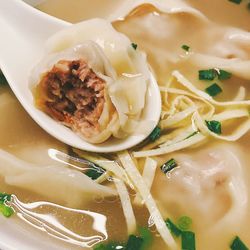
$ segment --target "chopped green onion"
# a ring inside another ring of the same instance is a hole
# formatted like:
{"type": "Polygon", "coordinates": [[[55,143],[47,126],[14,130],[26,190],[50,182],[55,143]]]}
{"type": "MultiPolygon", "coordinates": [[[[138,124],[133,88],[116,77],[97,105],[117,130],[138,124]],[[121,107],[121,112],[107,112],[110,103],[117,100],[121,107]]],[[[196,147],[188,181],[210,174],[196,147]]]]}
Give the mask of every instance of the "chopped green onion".
{"type": "Polygon", "coordinates": [[[186,51],[189,52],[190,48],[188,45],[182,45],[182,47],[181,48],[186,51]]]}
{"type": "Polygon", "coordinates": [[[226,80],[231,78],[232,77],[232,73],[226,71],[221,69],[209,69],[207,70],[199,70],[199,80],[206,80],[211,81],[215,79],[217,76],[219,80],[226,80]]]}
{"type": "Polygon", "coordinates": [[[222,90],[220,86],[215,83],[213,84],[212,85],[205,89],[206,93],[207,93],[211,96],[213,97],[217,95],[222,92],[222,90]]]}
{"type": "Polygon", "coordinates": [[[182,233],[182,232],[169,218],[165,221],[166,225],[170,231],[174,236],[179,237],[182,233]]]}
{"type": "Polygon", "coordinates": [[[78,158],[84,161],[83,163],[87,165],[86,170],[85,168],[84,174],[91,178],[92,180],[96,180],[97,179],[106,172],[106,170],[100,166],[96,164],[92,161],[94,157],[87,157],[85,158],[81,157],[80,153],[73,151],[76,150],[70,147],[68,149],[68,154],[73,157],[76,158],[78,158]]]}
{"type": "Polygon", "coordinates": [[[150,232],[148,228],[141,228],[143,227],[139,228],[139,232],[141,236],[141,237],[133,235],[130,235],[126,244],[117,242],[112,242],[105,244],[102,243],[95,246],[94,249],[95,250],[145,250],[149,248],[151,246],[153,239],[152,233],[150,232]]]}
{"type": "Polygon", "coordinates": [[[131,43],[131,45],[134,49],[135,51],[137,48],[139,46],[135,43],[131,43]]]}
{"type": "Polygon", "coordinates": [[[92,249],[97,250],[106,250],[107,249],[105,245],[103,244],[99,244],[93,247],[95,248],[92,249]]]}
{"type": "Polygon", "coordinates": [[[138,250],[142,247],[143,243],[143,239],[140,237],[134,235],[130,235],[126,246],[126,250],[138,250]]]}
{"type": "Polygon", "coordinates": [[[221,123],[218,121],[213,120],[209,121],[206,121],[206,124],[209,130],[217,134],[221,134],[222,132],[221,127],[221,123]]]}
{"type": "Polygon", "coordinates": [[[11,199],[11,195],[9,194],[4,193],[0,193],[0,202],[10,201],[11,199]]]}
{"type": "Polygon", "coordinates": [[[243,1],[241,0],[227,0],[229,1],[236,4],[239,4],[243,1]]]}
{"type": "Polygon", "coordinates": [[[14,210],[10,207],[6,205],[2,200],[0,203],[0,211],[4,216],[8,218],[9,217],[14,213],[14,210]]]}
{"type": "Polygon", "coordinates": [[[219,69],[217,73],[218,73],[218,79],[221,80],[226,80],[231,78],[232,77],[232,73],[226,71],[221,69],[219,69]]]}
{"type": "Polygon", "coordinates": [[[92,249],[97,250],[125,250],[125,246],[119,243],[111,242],[113,243],[104,244],[102,243],[97,245],[92,249]]]}
{"type": "Polygon", "coordinates": [[[250,10],[250,1],[247,5],[248,10],[250,10]]]}
{"type": "Polygon", "coordinates": [[[217,76],[217,74],[216,70],[212,69],[207,69],[209,70],[199,70],[199,80],[206,80],[210,81],[214,80],[217,76]]]}
{"type": "Polygon", "coordinates": [[[179,226],[177,227],[183,231],[185,231],[189,230],[192,224],[192,219],[190,217],[186,216],[183,216],[179,218],[178,221],[177,225],[179,226]]]}
{"type": "Polygon", "coordinates": [[[148,228],[142,227],[138,229],[141,237],[143,239],[143,243],[140,249],[140,250],[144,250],[149,249],[152,244],[153,240],[153,237],[151,232],[148,228]]]}
{"type": "Polygon", "coordinates": [[[168,219],[165,221],[166,225],[174,236],[178,237],[181,236],[182,248],[182,250],[195,250],[195,234],[192,232],[186,230],[191,226],[192,222],[191,218],[190,218],[186,216],[182,216],[178,221],[178,226],[177,226],[169,219],[168,219]]]}
{"type": "Polygon", "coordinates": [[[237,235],[233,241],[230,246],[231,250],[249,250],[249,249],[241,240],[237,235]]]}
{"type": "Polygon", "coordinates": [[[11,201],[11,195],[9,194],[4,193],[0,193],[0,213],[1,213],[6,217],[10,217],[14,212],[14,210],[10,207],[7,205],[6,204],[7,201],[11,201]]]}
{"type": "Polygon", "coordinates": [[[149,138],[153,143],[155,141],[160,137],[161,133],[161,128],[158,126],[156,126],[149,136],[149,138]]]}
{"type": "Polygon", "coordinates": [[[162,165],[161,168],[162,172],[165,174],[167,173],[176,167],[177,167],[177,163],[176,162],[173,158],[171,159],[162,165]]]}
{"type": "Polygon", "coordinates": [[[92,180],[96,180],[97,179],[106,172],[105,171],[103,168],[102,168],[96,165],[95,164],[95,168],[88,169],[86,172],[83,173],[92,179],[92,180]]]}
{"type": "Polygon", "coordinates": [[[196,131],[192,133],[185,138],[186,139],[188,139],[195,135],[199,133],[199,131],[196,131]]]}
{"type": "Polygon", "coordinates": [[[181,239],[182,245],[182,250],[194,250],[196,249],[195,244],[195,234],[193,232],[189,231],[183,231],[181,235],[182,241],[181,239]]]}

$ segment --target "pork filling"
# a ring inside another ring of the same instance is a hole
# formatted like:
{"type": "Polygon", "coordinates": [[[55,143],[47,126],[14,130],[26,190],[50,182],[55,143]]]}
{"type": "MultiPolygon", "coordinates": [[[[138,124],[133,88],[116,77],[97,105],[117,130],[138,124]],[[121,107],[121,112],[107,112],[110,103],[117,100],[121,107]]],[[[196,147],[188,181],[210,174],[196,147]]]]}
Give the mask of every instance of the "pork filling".
{"type": "Polygon", "coordinates": [[[104,92],[105,88],[105,81],[96,75],[84,60],[78,60],[72,61],[62,60],[55,64],[51,70],[44,75],[39,85],[39,96],[38,105],[44,109],[44,111],[54,119],[63,123],[70,128],[86,137],[90,137],[99,133],[100,129],[98,121],[103,111],[105,100],[104,92]]]}

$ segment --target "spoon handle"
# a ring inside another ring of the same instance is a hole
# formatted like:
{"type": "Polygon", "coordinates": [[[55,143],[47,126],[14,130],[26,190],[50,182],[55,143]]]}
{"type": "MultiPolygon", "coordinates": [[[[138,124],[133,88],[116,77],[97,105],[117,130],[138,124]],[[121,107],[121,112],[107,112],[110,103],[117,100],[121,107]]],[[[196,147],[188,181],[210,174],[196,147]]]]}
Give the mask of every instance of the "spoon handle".
{"type": "Polygon", "coordinates": [[[45,43],[50,36],[60,30],[70,25],[71,24],[46,14],[32,7],[20,0],[0,0],[0,67],[5,76],[8,81],[10,86],[22,105],[34,119],[36,112],[34,106],[33,108],[32,94],[28,86],[28,81],[31,69],[38,60],[42,57],[45,43]]]}

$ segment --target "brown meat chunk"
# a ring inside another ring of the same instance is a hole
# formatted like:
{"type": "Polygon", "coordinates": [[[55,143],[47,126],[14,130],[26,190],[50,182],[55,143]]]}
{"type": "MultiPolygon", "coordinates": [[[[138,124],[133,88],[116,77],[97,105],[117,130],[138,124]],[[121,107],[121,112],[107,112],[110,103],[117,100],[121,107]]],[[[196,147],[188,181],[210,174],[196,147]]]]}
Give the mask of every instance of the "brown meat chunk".
{"type": "Polygon", "coordinates": [[[61,60],[53,66],[51,70],[44,75],[38,86],[38,98],[37,102],[39,107],[54,119],[64,123],[67,126],[75,130],[80,130],[85,137],[90,137],[100,132],[98,121],[102,113],[105,101],[104,92],[106,84],[104,80],[97,76],[84,60],[69,61],[65,60],[61,60]]]}

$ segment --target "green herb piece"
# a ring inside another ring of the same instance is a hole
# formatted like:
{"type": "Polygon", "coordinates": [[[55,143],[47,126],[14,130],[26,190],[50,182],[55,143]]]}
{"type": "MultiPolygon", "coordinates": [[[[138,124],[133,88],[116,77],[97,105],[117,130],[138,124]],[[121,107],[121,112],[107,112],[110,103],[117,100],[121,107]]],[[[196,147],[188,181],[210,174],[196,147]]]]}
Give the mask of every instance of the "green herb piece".
{"type": "Polygon", "coordinates": [[[161,128],[158,126],[156,126],[149,136],[149,138],[153,143],[155,141],[160,137],[161,133],[161,128]]]}
{"type": "Polygon", "coordinates": [[[166,225],[170,231],[174,236],[179,237],[182,233],[182,232],[169,218],[165,221],[166,225]]]}
{"type": "Polygon", "coordinates": [[[153,241],[153,237],[151,232],[148,228],[142,227],[141,227],[137,230],[139,230],[140,235],[143,240],[143,243],[140,249],[141,250],[151,249],[150,248],[151,246],[153,241]]]}
{"type": "Polygon", "coordinates": [[[213,120],[209,121],[206,121],[206,124],[209,130],[217,134],[221,134],[222,132],[221,127],[221,123],[218,121],[213,120]]]}
{"type": "Polygon", "coordinates": [[[137,48],[139,46],[135,43],[131,43],[131,45],[134,49],[135,51],[137,48]]]}
{"type": "Polygon", "coordinates": [[[1,71],[0,73],[0,85],[8,85],[8,83],[5,77],[1,71]]]}
{"type": "Polygon", "coordinates": [[[196,131],[192,133],[185,138],[186,139],[188,139],[195,135],[199,133],[200,132],[196,131]]]}
{"type": "Polygon", "coordinates": [[[221,80],[226,80],[231,78],[232,77],[232,73],[226,71],[221,69],[219,69],[217,73],[218,73],[218,79],[221,80]]]}
{"type": "Polygon", "coordinates": [[[231,78],[232,76],[232,74],[231,73],[221,69],[209,69],[207,70],[200,70],[199,73],[199,79],[202,80],[206,80],[211,81],[215,79],[217,76],[219,80],[226,80],[231,78]]]}
{"type": "Polygon", "coordinates": [[[181,235],[181,240],[182,250],[194,250],[196,249],[195,244],[195,234],[193,232],[189,231],[183,231],[181,235]]]}
{"type": "Polygon", "coordinates": [[[6,217],[10,217],[14,212],[14,210],[10,207],[7,205],[6,204],[7,201],[11,201],[11,195],[9,194],[4,193],[0,193],[0,213],[1,213],[6,217]]]}
{"type": "Polygon", "coordinates": [[[188,45],[182,45],[182,47],[181,48],[186,51],[189,52],[190,48],[188,45]]]}
{"type": "Polygon", "coordinates": [[[216,70],[212,69],[207,69],[209,70],[199,70],[199,80],[205,80],[210,81],[214,80],[217,76],[217,74],[216,70]]]}
{"type": "Polygon", "coordinates": [[[229,1],[236,4],[239,4],[243,1],[241,0],[227,0],[229,1]]]}
{"type": "Polygon", "coordinates": [[[177,167],[177,163],[176,162],[173,158],[171,159],[162,165],[161,168],[162,172],[165,174],[167,173],[176,167],[177,167]]]}
{"type": "Polygon", "coordinates": [[[189,230],[192,224],[192,219],[190,217],[186,216],[183,216],[178,219],[178,223],[177,224],[179,229],[183,231],[185,231],[189,230]]]}
{"type": "Polygon", "coordinates": [[[141,248],[143,244],[143,239],[140,237],[134,235],[130,235],[126,246],[126,250],[137,250],[141,249],[141,248]]]}
{"type": "Polygon", "coordinates": [[[9,194],[4,193],[0,193],[0,202],[10,201],[11,199],[11,195],[9,194]]]}
{"type": "Polygon", "coordinates": [[[233,241],[230,246],[231,250],[249,250],[249,249],[241,240],[237,235],[233,241]]]}
{"type": "Polygon", "coordinates": [[[6,205],[4,201],[0,201],[0,213],[1,213],[6,217],[10,217],[14,212],[14,210],[12,208],[7,205],[6,205]]]}
{"type": "Polygon", "coordinates": [[[141,237],[133,235],[130,235],[126,244],[117,242],[113,242],[105,244],[102,243],[95,246],[94,249],[95,250],[144,250],[148,249],[151,245],[153,240],[153,237],[151,233],[148,228],[141,228],[143,227],[139,228],[139,232],[141,236],[141,237]]]}
{"type": "Polygon", "coordinates": [[[105,170],[102,168],[96,165],[94,166],[96,167],[86,170],[88,171],[84,172],[84,174],[91,178],[93,180],[94,180],[98,179],[101,175],[105,173],[105,170]]]}
{"type": "Polygon", "coordinates": [[[247,5],[247,9],[250,10],[250,1],[247,5]]]}
{"type": "Polygon", "coordinates": [[[94,250],[125,250],[125,246],[124,245],[119,243],[111,242],[112,243],[104,244],[102,243],[95,246],[94,245],[94,250]]]}
{"type": "Polygon", "coordinates": [[[222,90],[220,86],[215,83],[213,84],[212,85],[205,89],[206,93],[207,93],[211,96],[213,97],[217,95],[222,92],[222,90]]]}
{"type": "Polygon", "coordinates": [[[97,250],[106,250],[106,246],[103,244],[99,244],[93,247],[95,248],[92,249],[97,250]]]}

